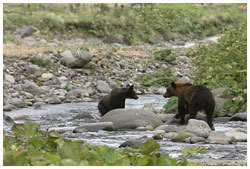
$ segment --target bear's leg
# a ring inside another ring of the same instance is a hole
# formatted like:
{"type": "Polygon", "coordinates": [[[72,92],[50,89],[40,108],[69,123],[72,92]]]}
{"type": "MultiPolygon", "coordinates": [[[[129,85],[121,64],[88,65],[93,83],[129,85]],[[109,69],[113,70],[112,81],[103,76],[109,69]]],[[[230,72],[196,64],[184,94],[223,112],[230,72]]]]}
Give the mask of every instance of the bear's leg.
{"type": "Polygon", "coordinates": [[[179,113],[180,123],[181,125],[185,124],[185,116],[187,112],[187,109],[185,108],[185,104],[184,100],[180,98],[179,100],[178,98],[178,109],[179,113]]]}
{"type": "Polygon", "coordinates": [[[213,120],[214,106],[212,105],[208,107],[205,109],[205,110],[207,118],[207,122],[211,129],[214,130],[215,130],[212,122],[213,120]]]}
{"type": "Polygon", "coordinates": [[[196,106],[191,104],[189,106],[189,118],[187,121],[188,122],[189,119],[195,119],[196,119],[196,116],[198,111],[196,106]]]}

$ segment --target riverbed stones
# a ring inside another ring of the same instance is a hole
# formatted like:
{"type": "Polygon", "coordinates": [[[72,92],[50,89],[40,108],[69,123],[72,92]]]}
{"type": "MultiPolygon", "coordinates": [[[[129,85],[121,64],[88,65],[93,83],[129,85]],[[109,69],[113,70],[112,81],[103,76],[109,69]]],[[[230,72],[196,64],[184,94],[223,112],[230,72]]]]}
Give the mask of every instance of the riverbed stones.
{"type": "Polygon", "coordinates": [[[230,121],[247,121],[247,113],[245,112],[243,113],[237,113],[230,118],[230,121]]]}
{"type": "Polygon", "coordinates": [[[243,132],[233,131],[229,131],[225,133],[226,136],[232,138],[230,137],[234,137],[235,138],[237,142],[246,142],[247,140],[247,134],[243,132]]]}
{"type": "Polygon", "coordinates": [[[81,50],[68,50],[61,53],[62,57],[60,61],[62,64],[70,68],[83,68],[83,66],[90,62],[92,60],[92,56],[89,52],[81,50]]]}
{"type": "Polygon", "coordinates": [[[230,137],[226,136],[224,132],[218,131],[212,131],[207,139],[209,142],[209,143],[214,144],[228,144],[232,142],[232,139],[230,137]]]}
{"type": "Polygon", "coordinates": [[[190,138],[190,142],[191,144],[198,143],[205,143],[206,141],[206,139],[202,137],[199,137],[195,136],[190,138]]]}
{"type": "Polygon", "coordinates": [[[14,84],[15,83],[15,79],[12,75],[6,74],[5,75],[5,81],[11,84],[14,84]]]}
{"type": "Polygon", "coordinates": [[[142,138],[131,139],[124,142],[119,146],[119,148],[123,147],[127,147],[140,146],[147,140],[149,139],[146,137],[140,137],[142,138]]]}
{"type": "Polygon", "coordinates": [[[99,123],[94,123],[84,124],[80,126],[75,128],[73,132],[76,133],[87,132],[85,131],[92,132],[96,132],[100,130],[109,130],[109,131],[114,129],[114,124],[111,122],[97,122],[99,123]]]}
{"type": "Polygon", "coordinates": [[[111,89],[109,85],[107,85],[109,84],[104,81],[100,80],[98,81],[97,82],[97,91],[101,93],[110,93],[111,91],[111,89]]]}
{"type": "Polygon", "coordinates": [[[188,124],[185,129],[186,132],[187,130],[187,132],[195,134],[195,135],[200,137],[207,138],[209,135],[211,131],[211,129],[206,122],[199,120],[194,119],[190,119],[188,122],[188,124]]]}
{"type": "Polygon", "coordinates": [[[51,73],[43,73],[41,76],[41,81],[43,81],[44,82],[49,80],[53,78],[55,76],[51,73]]]}
{"type": "Polygon", "coordinates": [[[38,76],[42,76],[41,75],[45,69],[44,68],[40,68],[38,65],[32,64],[27,65],[25,66],[25,70],[29,73],[34,75],[38,77],[38,76]]]}
{"type": "Polygon", "coordinates": [[[177,135],[175,137],[171,138],[171,141],[176,142],[184,142],[186,138],[197,136],[195,134],[183,131],[184,132],[181,132],[177,135]]]}
{"type": "Polygon", "coordinates": [[[180,133],[178,132],[184,131],[185,127],[184,125],[178,125],[180,126],[172,125],[164,125],[166,124],[159,126],[154,130],[163,130],[167,133],[172,132],[180,133]]]}
{"type": "Polygon", "coordinates": [[[158,113],[157,116],[164,122],[166,122],[174,118],[175,114],[168,114],[162,113],[158,113]]]}
{"type": "Polygon", "coordinates": [[[34,95],[38,95],[37,96],[45,92],[35,83],[28,80],[25,80],[25,82],[23,86],[22,85],[23,90],[28,92],[34,95]]]}
{"type": "Polygon", "coordinates": [[[154,128],[158,127],[159,126],[163,123],[159,117],[154,113],[152,111],[141,109],[116,109],[109,112],[103,116],[102,117],[100,120],[100,122],[113,122],[114,124],[114,130],[123,129],[134,129],[138,127],[143,127],[149,125],[150,125],[154,128]]]}

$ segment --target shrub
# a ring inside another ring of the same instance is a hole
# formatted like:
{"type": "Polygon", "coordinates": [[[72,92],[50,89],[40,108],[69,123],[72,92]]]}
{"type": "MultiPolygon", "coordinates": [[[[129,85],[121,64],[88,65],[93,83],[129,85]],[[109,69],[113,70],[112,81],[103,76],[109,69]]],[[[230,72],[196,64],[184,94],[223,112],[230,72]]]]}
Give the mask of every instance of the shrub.
{"type": "Polygon", "coordinates": [[[176,58],[174,54],[173,54],[171,49],[163,49],[165,50],[161,50],[154,53],[155,58],[158,60],[164,61],[168,63],[176,63],[176,58]]]}
{"type": "Polygon", "coordinates": [[[37,65],[41,67],[49,67],[53,64],[52,63],[50,59],[46,59],[39,57],[31,57],[30,59],[32,63],[37,65]]]}
{"type": "Polygon", "coordinates": [[[177,114],[178,112],[178,98],[176,97],[171,97],[165,105],[164,104],[163,111],[165,113],[173,113],[177,114]]]}

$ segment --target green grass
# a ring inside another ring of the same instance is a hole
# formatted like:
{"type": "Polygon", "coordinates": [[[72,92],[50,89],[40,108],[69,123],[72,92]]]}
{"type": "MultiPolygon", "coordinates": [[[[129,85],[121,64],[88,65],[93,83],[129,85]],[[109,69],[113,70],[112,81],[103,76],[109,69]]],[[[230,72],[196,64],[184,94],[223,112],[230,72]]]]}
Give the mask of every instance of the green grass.
{"type": "Polygon", "coordinates": [[[185,37],[190,38],[197,38],[216,34],[221,32],[225,29],[230,29],[239,23],[246,22],[246,4],[160,4],[148,5],[144,8],[132,8],[126,3],[123,8],[119,5],[118,7],[114,7],[114,4],[81,4],[79,8],[75,5],[71,6],[68,4],[11,4],[4,3],[3,10],[4,32],[8,31],[11,27],[23,27],[28,25],[32,25],[38,28],[43,36],[53,36],[54,31],[55,32],[65,33],[71,36],[76,36],[79,34],[83,34],[90,37],[104,37],[111,34],[111,35],[120,34],[124,35],[125,43],[129,45],[133,44],[139,41],[150,43],[169,34],[175,38],[181,38],[185,37]]]}

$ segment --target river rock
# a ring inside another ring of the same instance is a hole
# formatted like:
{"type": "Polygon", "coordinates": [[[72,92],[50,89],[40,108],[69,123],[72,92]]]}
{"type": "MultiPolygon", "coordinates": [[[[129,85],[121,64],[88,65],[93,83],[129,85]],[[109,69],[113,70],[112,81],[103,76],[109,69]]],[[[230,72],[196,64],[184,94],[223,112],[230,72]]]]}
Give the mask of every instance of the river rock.
{"type": "Polygon", "coordinates": [[[192,82],[189,77],[185,76],[181,77],[179,80],[178,78],[178,82],[185,83],[192,83],[192,82]]]}
{"type": "Polygon", "coordinates": [[[199,120],[194,119],[190,119],[188,122],[188,124],[185,129],[184,131],[188,131],[187,132],[195,134],[197,136],[207,138],[209,135],[211,131],[211,129],[206,122],[199,120]]]}
{"type": "Polygon", "coordinates": [[[177,135],[175,137],[171,138],[171,141],[176,142],[184,142],[186,138],[191,137],[197,136],[196,135],[192,133],[186,132],[182,131],[184,132],[181,132],[177,135]]]}
{"type": "Polygon", "coordinates": [[[247,121],[247,113],[246,112],[244,113],[237,113],[230,118],[230,121],[247,121]]]}
{"type": "Polygon", "coordinates": [[[41,68],[37,65],[33,64],[28,64],[30,65],[26,65],[25,68],[27,72],[35,75],[36,76],[41,76],[42,72],[46,69],[41,68]]]}
{"type": "Polygon", "coordinates": [[[23,105],[23,100],[19,98],[11,98],[10,100],[9,98],[9,103],[13,105],[18,107],[22,107],[23,105]]]}
{"type": "Polygon", "coordinates": [[[234,137],[235,138],[237,142],[246,142],[247,140],[247,134],[242,132],[234,131],[227,131],[229,132],[225,132],[225,134],[226,136],[232,138],[230,137],[234,137]]]}
{"type": "Polygon", "coordinates": [[[175,132],[174,132],[168,132],[170,133],[165,133],[164,132],[163,137],[166,138],[170,139],[175,137],[179,134],[175,132]]]}
{"type": "Polygon", "coordinates": [[[131,139],[124,142],[119,146],[119,148],[123,147],[127,147],[140,146],[147,140],[149,139],[146,137],[140,137],[142,138],[131,139]]]}
{"type": "Polygon", "coordinates": [[[159,94],[163,95],[166,91],[166,88],[165,87],[161,87],[155,91],[154,94],[159,94]]]}
{"type": "Polygon", "coordinates": [[[53,78],[55,76],[51,73],[43,73],[41,77],[41,81],[47,81],[53,78]]]}
{"type": "Polygon", "coordinates": [[[194,136],[196,137],[191,137],[190,139],[190,143],[193,144],[193,143],[197,143],[204,142],[202,143],[206,142],[206,139],[202,137],[198,137],[194,136]]]}
{"type": "Polygon", "coordinates": [[[83,93],[81,89],[73,89],[71,90],[70,90],[68,94],[69,96],[73,96],[79,98],[83,97],[82,96],[82,92],[83,93]]]}
{"type": "Polygon", "coordinates": [[[229,137],[225,135],[226,134],[220,131],[212,131],[207,139],[209,142],[209,143],[214,144],[228,144],[233,141],[232,140],[230,137],[229,137]]]}
{"type": "Polygon", "coordinates": [[[115,125],[111,122],[101,122],[97,123],[93,123],[85,124],[75,128],[73,132],[75,133],[79,133],[84,132],[87,130],[89,132],[97,132],[99,130],[113,130],[114,126],[115,125]]]}
{"type": "Polygon", "coordinates": [[[62,103],[61,99],[58,97],[56,96],[54,96],[45,100],[48,104],[58,104],[62,103]]]}
{"type": "Polygon", "coordinates": [[[83,66],[90,62],[92,59],[92,55],[86,51],[80,50],[68,50],[66,51],[62,53],[61,52],[62,57],[60,61],[62,64],[70,68],[83,68],[83,66]]]}
{"type": "Polygon", "coordinates": [[[174,118],[175,114],[170,114],[158,113],[157,116],[164,122],[166,122],[174,118]]]}
{"type": "Polygon", "coordinates": [[[13,124],[14,124],[14,120],[9,116],[5,115],[3,115],[3,120],[4,124],[8,125],[13,124]]]}
{"type": "Polygon", "coordinates": [[[175,132],[180,133],[178,132],[184,131],[185,127],[184,125],[179,126],[173,125],[164,125],[166,124],[159,126],[154,130],[163,130],[167,133],[171,132],[175,132]]]}
{"type": "Polygon", "coordinates": [[[74,131],[72,130],[76,127],[51,127],[53,128],[49,128],[48,131],[50,132],[54,131],[55,132],[59,132],[57,133],[62,134],[68,131],[74,131]]]}
{"type": "Polygon", "coordinates": [[[81,114],[78,114],[72,118],[75,119],[84,119],[89,118],[90,119],[94,119],[94,117],[89,113],[79,113],[81,114]]]}
{"type": "Polygon", "coordinates": [[[103,116],[102,117],[100,120],[100,122],[113,122],[114,124],[114,130],[123,129],[134,129],[138,127],[143,127],[149,125],[150,125],[154,128],[155,128],[162,124],[162,122],[160,118],[154,113],[152,111],[141,109],[116,109],[109,112],[103,116]]]}
{"type": "Polygon", "coordinates": [[[100,80],[98,81],[97,82],[97,91],[101,93],[110,93],[111,92],[111,88],[110,87],[105,81],[100,80]]]}
{"type": "Polygon", "coordinates": [[[163,138],[164,137],[160,134],[155,134],[155,135],[151,137],[155,140],[162,140],[163,138]]]}
{"type": "Polygon", "coordinates": [[[23,86],[22,85],[23,90],[32,94],[35,95],[39,96],[40,94],[44,93],[42,89],[41,91],[41,89],[36,83],[26,80],[23,86]]]}
{"type": "Polygon", "coordinates": [[[12,76],[8,74],[5,74],[5,81],[6,81],[11,84],[14,84],[15,82],[15,78],[12,76]]]}
{"type": "Polygon", "coordinates": [[[151,131],[155,129],[150,125],[148,125],[144,127],[137,127],[136,130],[142,131],[146,131],[150,130],[151,131]]]}

